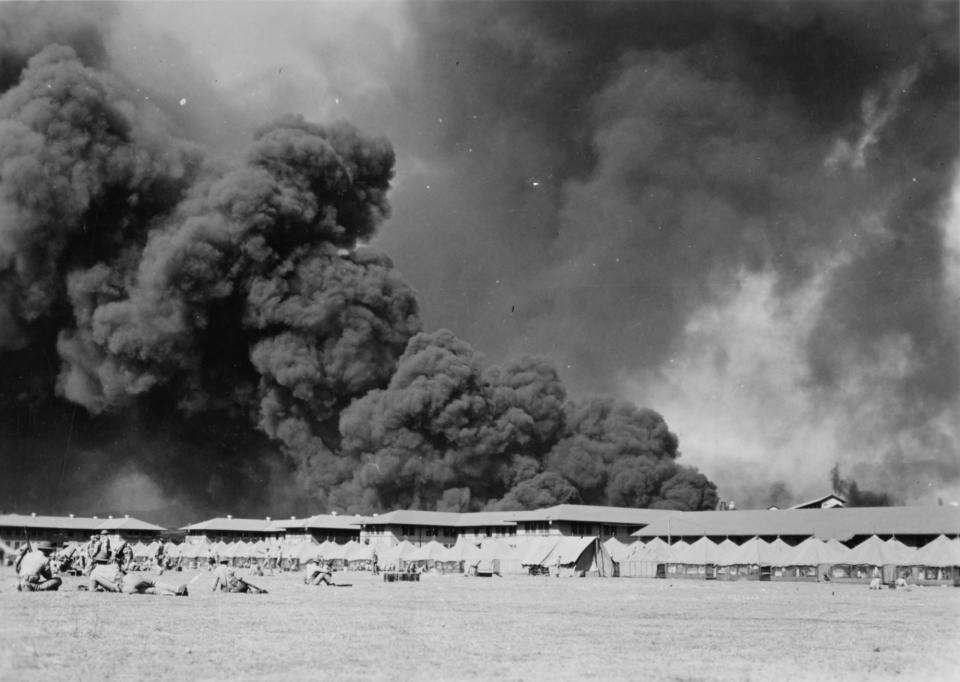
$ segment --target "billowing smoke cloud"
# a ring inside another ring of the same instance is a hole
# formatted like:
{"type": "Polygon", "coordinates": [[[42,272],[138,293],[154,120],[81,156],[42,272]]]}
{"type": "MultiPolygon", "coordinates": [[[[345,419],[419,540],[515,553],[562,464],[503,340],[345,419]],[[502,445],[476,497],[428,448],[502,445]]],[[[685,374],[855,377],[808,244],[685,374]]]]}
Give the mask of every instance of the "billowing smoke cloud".
{"type": "MultiPolygon", "coordinates": [[[[70,179],[51,205],[64,214],[64,232],[48,231],[45,210],[5,198],[1,222],[14,210],[35,227],[4,232],[0,443],[20,497],[49,471],[61,472],[65,494],[90,461],[110,462],[109,471],[145,471],[169,496],[179,481],[191,480],[193,500],[232,489],[256,511],[271,479],[294,510],[298,480],[321,494],[318,503],[344,509],[362,497],[374,508],[401,498],[365,461],[424,438],[428,460],[409,465],[423,506],[475,509],[491,501],[514,507],[559,500],[669,500],[661,456],[628,465],[615,444],[594,436],[577,415],[593,412],[575,395],[598,392],[657,408],[680,438],[683,453],[741,507],[764,504],[774,483],[786,480],[779,504],[823,493],[833,464],[859,484],[907,503],[960,495],[960,363],[957,6],[953,3],[686,2],[608,3],[427,3],[291,6],[281,15],[247,4],[225,21],[221,11],[126,5],[115,8],[0,7],[2,90],[17,87],[27,61],[52,41],[73,47],[84,79],[123,115],[103,115],[97,145],[150,151],[133,166],[118,154],[70,179]],[[332,139],[290,119],[250,143],[248,131],[292,108],[315,120],[346,118],[390,137],[399,158],[389,229],[357,238],[389,253],[417,291],[426,329],[450,328],[491,358],[488,364],[443,342],[443,349],[484,376],[513,357],[546,354],[555,361],[562,424],[545,440],[503,418],[483,388],[460,418],[490,421],[511,457],[474,461],[460,449],[472,436],[428,432],[416,424],[353,427],[338,396],[371,394],[356,406],[371,417],[402,412],[394,401],[439,387],[414,381],[391,388],[392,367],[421,326],[402,303],[408,289],[384,259],[329,235],[264,247],[277,261],[260,262],[259,208],[232,206],[233,184],[258,179],[300,202],[299,170],[284,169],[256,151],[270,135],[332,139]],[[159,191],[153,205],[115,200],[139,186],[139,173],[159,191]],[[320,289],[343,289],[343,315],[327,315],[340,299],[317,304],[320,289]],[[369,306],[353,276],[388,292],[369,306]],[[229,160],[213,162],[186,139],[200,139],[229,160]],[[579,466],[581,451],[604,460],[601,474],[579,466]],[[465,481],[492,471],[502,478],[475,491],[465,481]],[[453,480],[444,466],[463,457],[466,479],[453,480]],[[89,242],[81,237],[100,223],[118,226],[89,242]],[[280,449],[295,455],[296,477],[288,477],[280,449]],[[192,470],[163,453],[188,452],[192,470]],[[129,137],[114,132],[115,121],[127,121],[129,137]],[[31,242],[29,254],[6,246],[31,242]]],[[[32,157],[21,119],[10,154],[32,157]]],[[[597,409],[599,420],[618,430],[620,411],[597,409]]]]}
{"type": "Polygon", "coordinates": [[[417,299],[386,257],[366,247],[390,212],[387,195],[394,173],[394,150],[387,140],[363,135],[348,124],[318,125],[289,115],[257,130],[245,151],[220,160],[178,133],[177,124],[141,90],[112,74],[101,50],[89,49],[94,67],[74,48],[52,40],[87,32],[69,28],[75,17],[46,16],[51,26],[66,20],[68,27],[48,31],[0,99],[0,340],[11,380],[4,385],[4,413],[27,421],[6,424],[15,484],[30,491],[42,466],[18,449],[29,443],[44,463],[56,460],[57,438],[41,433],[44,423],[70,414],[55,487],[62,504],[193,508],[242,503],[247,514],[282,495],[286,509],[317,505],[361,512],[399,506],[446,509],[513,508],[567,501],[699,509],[715,504],[715,488],[704,476],[676,464],[677,440],[658,414],[609,399],[569,400],[555,367],[547,360],[530,358],[488,367],[470,346],[446,331],[422,335],[417,299]],[[107,481],[90,483],[97,471],[108,471],[107,481]]]}
{"type": "Polygon", "coordinates": [[[840,473],[839,466],[835,466],[830,472],[830,478],[834,492],[844,497],[848,506],[855,507],[866,507],[889,506],[897,503],[889,494],[861,489],[856,481],[843,478],[840,473]]]}
{"type": "MultiPolygon", "coordinates": [[[[261,129],[239,162],[207,161],[200,147],[177,137],[164,113],[138,96],[133,88],[101,69],[86,66],[71,46],[43,45],[0,99],[0,349],[5,355],[4,408],[16,423],[8,423],[10,472],[27,465],[17,448],[34,439],[34,448],[45,451],[39,423],[64,411],[62,398],[86,409],[82,417],[72,408],[58,484],[60,494],[70,447],[103,459],[103,468],[116,478],[112,488],[134,480],[144,490],[145,468],[189,502],[238,499],[277,469],[276,454],[283,450],[299,459],[325,442],[336,445],[336,417],[350,400],[386,383],[409,338],[421,329],[416,299],[387,257],[357,246],[369,240],[389,212],[386,194],[393,176],[394,152],[387,140],[363,136],[349,125],[318,126],[289,116],[261,129]],[[138,451],[119,458],[116,445],[77,446],[101,430],[122,437],[138,451]],[[144,430],[120,426],[134,414],[144,430]],[[220,468],[231,470],[223,484],[217,483],[220,468]],[[167,432],[169,453],[157,456],[167,432]],[[252,433],[253,424],[276,444],[252,433]],[[61,368],[53,381],[55,355],[61,368]]],[[[104,506],[129,497],[107,493],[104,506]]],[[[88,495],[67,493],[67,498],[90,501],[88,495]]],[[[66,475],[68,492],[80,477],[66,475]]],[[[265,502],[262,493],[251,501],[254,508],[265,502]]],[[[74,455],[70,468],[88,456],[74,455]]]]}
{"type": "Polygon", "coordinates": [[[889,490],[902,502],[921,502],[960,494],[960,357],[955,226],[946,217],[958,156],[957,6],[949,3],[726,3],[578,3],[552,13],[548,4],[512,3],[426,10],[414,16],[423,32],[425,79],[416,104],[434,113],[442,149],[426,163],[417,197],[396,196],[398,221],[410,210],[427,226],[467,225],[458,238],[447,236],[450,255],[442,286],[427,290],[421,283],[429,264],[388,233],[381,239],[423,294],[428,325],[436,315],[495,359],[517,352],[549,352],[571,390],[612,390],[638,404],[655,405],[681,437],[684,453],[742,506],[760,504],[773,481],[786,479],[799,499],[822,493],[834,462],[870,489],[889,490]]]}
{"type": "Polygon", "coordinates": [[[565,400],[566,393],[553,366],[545,360],[530,357],[498,367],[485,367],[477,353],[447,330],[413,337],[387,389],[373,391],[352,404],[341,416],[342,454],[358,462],[351,479],[334,492],[349,509],[351,499],[361,509],[404,507],[468,511],[485,505],[500,510],[566,502],[688,509],[714,508],[717,490],[702,474],[676,464],[678,441],[659,414],[608,398],[565,400]]]}

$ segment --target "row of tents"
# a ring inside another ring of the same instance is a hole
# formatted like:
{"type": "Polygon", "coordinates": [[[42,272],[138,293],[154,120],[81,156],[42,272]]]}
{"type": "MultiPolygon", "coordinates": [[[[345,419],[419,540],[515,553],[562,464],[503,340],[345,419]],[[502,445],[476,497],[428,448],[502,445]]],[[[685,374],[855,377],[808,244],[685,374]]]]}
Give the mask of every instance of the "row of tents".
{"type": "MultiPolygon", "coordinates": [[[[520,542],[503,539],[488,539],[477,545],[462,538],[450,548],[434,540],[417,547],[406,540],[394,545],[365,544],[354,541],[343,544],[326,541],[319,544],[309,540],[296,543],[284,542],[182,543],[165,543],[162,552],[167,561],[199,565],[211,559],[217,561],[225,559],[236,566],[275,560],[278,567],[291,568],[312,560],[322,560],[330,563],[336,568],[371,570],[375,564],[381,570],[436,570],[440,572],[473,572],[479,575],[530,572],[551,567],[557,572],[610,576],[615,574],[614,563],[604,545],[595,537],[573,537],[551,536],[522,538],[520,542]]],[[[140,561],[152,560],[161,553],[159,543],[132,544],[134,557],[140,561]]]]}
{"type": "Polygon", "coordinates": [[[920,548],[909,547],[895,538],[883,540],[874,534],[850,549],[835,539],[824,541],[811,537],[793,547],[778,538],[770,542],[755,537],[739,545],[728,539],[715,543],[705,536],[692,543],[679,542],[670,544],[656,537],[647,543],[622,544],[614,538],[604,544],[617,563],[620,576],[733,578],[744,577],[801,579],[869,580],[876,576],[876,568],[885,582],[891,582],[901,576],[912,578],[918,582],[952,582],[960,585],[960,540],[941,535],[920,548]]]}
{"type": "MultiPolygon", "coordinates": [[[[823,541],[812,537],[793,547],[779,539],[768,542],[755,537],[739,545],[728,539],[716,543],[705,536],[691,543],[681,542],[670,544],[658,538],[626,545],[613,537],[602,542],[596,537],[554,536],[491,538],[477,544],[461,538],[451,548],[433,540],[418,547],[407,541],[392,545],[352,542],[276,541],[163,544],[164,557],[199,564],[211,558],[226,559],[237,565],[275,560],[277,566],[291,568],[312,560],[325,560],[338,568],[396,570],[430,570],[484,574],[533,573],[635,577],[747,577],[797,579],[871,579],[873,572],[863,567],[882,567],[885,581],[898,568],[911,568],[914,579],[960,582],[960,540],[940,536],[920,548],[912,548],[893,538],[885,540],[873,535],[850,549],[836,540],[823,541]]],[[[158,542],[132,545],[137,560],[148,560],[158,556],[158,542]]]]}

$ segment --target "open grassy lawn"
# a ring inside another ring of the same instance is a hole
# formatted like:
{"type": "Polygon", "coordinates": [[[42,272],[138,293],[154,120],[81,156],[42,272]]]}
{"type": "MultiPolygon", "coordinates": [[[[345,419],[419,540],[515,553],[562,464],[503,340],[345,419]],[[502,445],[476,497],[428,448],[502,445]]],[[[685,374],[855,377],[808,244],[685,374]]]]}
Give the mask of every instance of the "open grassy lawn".
{"type": "Polygon", "coordinates": [[[385,583],[367,574],[335,573],[338,581],[354,583],[350,588],[306,587],[297,573],[250,579],[271,591],[268,595],[212,594],[210,573],[167,574],[190,584],[189,598],[95,594],[75,590],[80,579],[70,578],[59,593],[18,594],[11,569],[0,569],[0,680],[185,679],[403,679],[677,679],[960,680],[960,588],[869,591],[866,586],[794,583],[737,583],[639,579],[465,578],[458,576],[425,576],[420,583],[385,583]]]}

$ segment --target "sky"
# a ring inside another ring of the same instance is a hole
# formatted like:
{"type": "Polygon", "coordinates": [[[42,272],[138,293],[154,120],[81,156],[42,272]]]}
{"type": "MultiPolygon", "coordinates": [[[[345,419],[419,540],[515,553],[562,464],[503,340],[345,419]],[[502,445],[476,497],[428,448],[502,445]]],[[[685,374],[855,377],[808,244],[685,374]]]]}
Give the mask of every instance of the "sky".
{"type": "MultiPolygon", "coordinates": [[[[495,364],[526,353],[550,357],[571,394],[609,394],[659,412],[678,437],[682,459],[717,483],[721,497],[746,507],[798,501],[829,492],[831,470],[909,504],[960,501],[960,183],[958,179],[958,15],[954,2],[485,2],[139,3],[53,7],[30,22],[38,35],[61,25],[87,25],[104,37],[96,58],[164,113],[175,132],[223,159],[237,158],[257,127],[290,112],[321,123],[342,120],[391,142],[397,156],[388,217],[372,240],[416,291],[425,330],[450,329],[495,364]]],[[[98,503],[116,508],[165,493],[135,467],[98,503]]]]}

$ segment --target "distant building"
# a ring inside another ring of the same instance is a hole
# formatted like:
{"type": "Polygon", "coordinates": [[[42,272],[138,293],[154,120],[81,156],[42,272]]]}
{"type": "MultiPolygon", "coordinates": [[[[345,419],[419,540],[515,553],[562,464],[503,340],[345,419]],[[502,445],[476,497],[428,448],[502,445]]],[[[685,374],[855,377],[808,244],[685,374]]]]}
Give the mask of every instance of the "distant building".
{"type": "Polygon", "coordinates": [[[834,539],[851,546],[875,534],[884,540],[893,537],[910,546],[921,546],[942,534],[954,539],[960,532],[960,507],[906,507],[809,508],[805,509],[681,512],[674,512],[634,533],[634,537],[645,541],[655,538],[671,541],[682,540],[692,542],[704,536],[717,543],[728,538],[739,544],[755,536],[768,541],[778,538],[793,546],[810,537],[826,540],[834,539]]]}
{"type": "Polygon", "coordinates": [[[364,518],[361,533],[361,540],[377,543],[407,540],[415,544],[434,541],[449,545],[454,544],[459,536],[469,540],[481,540],[485,538],[534,535],[597,536],[604,538],[617,537],[628,540],[632,533],[672,512],[668,510],[642,509],[566,504],[536,510],[503,512],[497,511],[461,513],[408,510],[398,510],[364,518]]]}
{"type": "Polygon", "coordinates": [[[163,527],[133,518],[128,515],[117,517],[109,516],[105,518],[91,517],[10,514],[0,514],[0,551],[7,552],[16,551],[28,540],[32,541],[47,540],[59,546],[67,542],[83,542],[89,540],[90,536],[106,529],[112,540],[138,541],[149,542],[160,537],[165,530],[163,527]]]}
{"type": "Polygon", "coordinates": [[[814,509],[819,508],[823,509],[838,508],[842,508],[846,506],[847,501],[835,493],[831,493],[793,506],[789,509],[814,509]]]}
{"type": "Polygon", "coordinates": [[[282,521],[275,521],[268,517],[264,519],[234,518],[232,514],[185,526],[179,529],[185,533],[185,541],[189,543],[247,541],[252,541],[282,538],[286,532],[282,521]]]}
{"type": "Polygon", "coordinates": [[[322,514],[302,519],[293,519],[282,521],[277,521],[275,525],[284,529],[286,538],[293,541],[311,539],[319,543],[329,541],[344,544],[350,541],[360,541],[361,527],[362,516],[351,517],[334,514],[322,514]]]}

